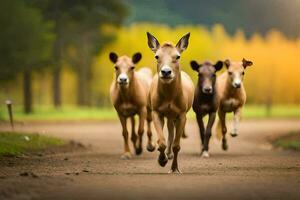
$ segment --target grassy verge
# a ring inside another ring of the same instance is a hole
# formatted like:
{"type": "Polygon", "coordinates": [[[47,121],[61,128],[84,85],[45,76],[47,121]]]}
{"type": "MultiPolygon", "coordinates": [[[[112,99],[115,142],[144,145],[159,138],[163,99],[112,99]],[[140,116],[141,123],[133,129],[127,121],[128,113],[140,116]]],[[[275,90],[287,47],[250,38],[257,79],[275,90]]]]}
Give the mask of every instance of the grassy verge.
{"type": "Polygon", "coordinates": [[[64,141],[61,140],[56,138],[34,134],[29,134],[9,132],[0,132],[0,157],[3,156],[9,156],[18,155],[31,151],[36,150],[40,150],[55,146],[63,145],[64,141]]]}
{"type": "Polygon", "coordinates": [[[289,149],[293,150],[300,151],[300,132],[294,132],[292,133],[291,133],[274,141],[274,145],[277,147],[280,147],[284,149],[289,149]]]}
{"type": "MultiPolygon", "coordinates": [[[[58,110],[52,107],[48,106],[35,107],[34,113],[30,114],[24,114],[21,107],[13,107],[15,121],[53,121],[76,120],[116,120],[117,116],[116,112],[113,107],[101,108],[79,107],[74,107],[66,106],[58,110]]],[[[262,118],[300,118],[300,105],[274,105],[269,115],[267,114],[265,106],[261,105],[246,105],[243,111],[243,119],[262,118]]],[[[0,120],[8,121],[8,117],[5,105],[0,106],[0,120]]],[[[190,111],[188,114],[188,118],[195,118],[194,112],[190,111]]]]}

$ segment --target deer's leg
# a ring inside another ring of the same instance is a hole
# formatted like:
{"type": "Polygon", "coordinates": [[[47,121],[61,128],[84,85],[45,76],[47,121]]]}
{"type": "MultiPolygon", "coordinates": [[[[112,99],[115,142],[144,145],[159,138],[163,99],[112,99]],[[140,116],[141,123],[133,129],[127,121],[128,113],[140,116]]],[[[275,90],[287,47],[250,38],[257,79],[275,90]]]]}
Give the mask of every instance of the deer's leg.
{"type": "Polygon", "coordinates": [[[135,119],[133,115],[130,119],[131,119],[131,130],[132,128],[131,133],[131,140],[133,144],[133,147],[136,148],[137,135],[135,129],[135,119]]]}
{"type": "Polygon", "coordinates": [[[182,138],[185,138],[183,139],[188,138],[188,135],[186,133],[185,128],[183,131],[182,138]]]}
{"type": "Polygon", "coordinates": [[[218,115],[219,115],[219,119],[221,124],[222,138],[222,148],[223,150],[227,150],[228,148],[226,136],[227,131],[226,122],[226,113],[223,111],[219,110],[218,115]]]}
{"type": "Polygon", "coordinates": [[[126,117],[120,116],[119,114],[119,118],[122,126],[122,133],[124,141],[124,152],[122,156],[123,159],[127,159],[131,158],[130,147],[129,149],[128,138],[128,134],[127,125],[126,121],[127,121],[126,117]]]}
{"type": "Polygon", "coordinates": [[[186,120],[186,113],[183,113],[178,119],[177,118],[175,123],[176,129],[176,133],[172,149],[173,149],[173,152],[174,156],[173,161],[171,167],[170,173],[181,173],[180,169],[179,171],[178,163],[177,158],[178,160],[178,154],[180,150],[180,140],[182,136],[183,131],[185,126],[186,120]]]}
{"type": "Polygon", "coordinates": [[[238,136],[238,127],[241,116],[242,108],[240,107],[234,111],[233,127],[233,129],[231,133],[230,133],[232,137],[234,137],[238,136]]]}
{"type": "Polygon", "coordinates": [[[172,159],[173,157],[172,149],[172,145],[174,140],[174,121],[172,119],[168,119],[167,121],[168,133],[168,139],[167,154],[168,159],[172,159]]]}
{"type": "Polygon", "coordinates": [[[199,128],[199,130],[201,141],[202,146],[200,147],[201,149],[201,154],[203,153],[204,149],[204,139],[205,129],[202,116],[201,114],[196,114],[196,117],[199,128]]]}
{"type": "Polygon", "coordinates": [[[147,149],[149,152],[153,152],[155,150],[155,146],[152,141],[152,135],[151,124],[152,120],[151,111],[150,109],[147,109],[147,132],[148,140],[147,149]]]}
{"type": "Polygon", "coordinates": [[[153,120],[155,128],[157,133],[158,139],[158,150],[160,153],[158,160],[159,164],[163,167],[167,164],[168,160],[168,159],[165,153],[166,145],[165,138],[163,132],[164,120],[163,116],[158,113],[157,111],[153,111],[153,120]]]}
{"type": "Polygon", "coordinates": [[[146,108],[143,108],[139,114],[139,119],[138,134],[138,138],[136,146],[136,155],[140,155],[142,152],[142,141],[144,130],[144,124],[146,120],[147,114],[146,108]]]}
{"type": "Polygon", "coordinates": [[[211,112],[210,114],[209,112],[209,117],[206,129],[204,141],[204,150],[202,155],[204,156],[202,157],[208,158],[209,156],[208,149],[209,151],[209,141],[211,137],[211,135],[212,127],[215,121],[216,115],[216,113],[215,112],[211,112]]]}

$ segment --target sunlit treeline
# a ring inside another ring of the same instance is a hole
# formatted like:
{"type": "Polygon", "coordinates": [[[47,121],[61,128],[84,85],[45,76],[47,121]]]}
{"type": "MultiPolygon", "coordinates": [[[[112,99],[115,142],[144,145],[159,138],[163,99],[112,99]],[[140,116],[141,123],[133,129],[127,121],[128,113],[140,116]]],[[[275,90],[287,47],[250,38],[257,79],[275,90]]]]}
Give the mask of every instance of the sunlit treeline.
{"type": "MultiPolygon", "coordinates": [[[[254,35],[250,38],[245,38],[243,32],[239,31],[233,36],[228,35],[221,25],[215,25],[211,31],[202,26],[179,26],[172,28],[164,25],[150,24],[142,23],[144,24],[136,24],[126,27],[121,27],[117,29],[110,27],[106,27],[101,30],[108,33],[115,32],[116,36],[115,40],[110,44],[95,58],[93,66],[93,72],[91,84],[92,94],[92,103],[95,105],[109,104],[108,92],[110,83],[112,79],[114,71],[114,67],[108,58],[109,51],[114,51],[119,55],[126,54],[130,56],[134,53],[138,51],[142,53],[143,57],[137,68],[144,66],[151,67],[154,73],[156,68],[154,55],[147,46],[146,30],[155,35],[160,42],[167,41],[176,43],[184,33],[191,32],[191,36],[188,49],[184,52],[181,58],[182,69],[190,75],[196,83],[197,74],[190,69],[189,62],[194,59],[199,61],[210,60],[214,62],[218,60],[224,60],[228,58],[234,60],[240,60],[244,57],[254,62],[254,65],[247,69],[245,77],[245,84],[248,95],[248,103],[265,103],[269,101],[276,103],[300,103],[300,66],[299,62],[300,56],[300,38],[293,40],[288,39],[279,32],[275,30],[270,31],[265,37],[258,35],[254,35]]],[[[35,104],[51,104],[51,77],[49,73],[45,72],[40,72],[35,74],[34,83],[34,100],[35,104]]],[[[75,104],[76,100],[76,77],[70,68],[66,65],[63,72],[62,99],[64,104],[75,104]]],[[[1,91],[1,99],[5,98],[9,96],[16,99],[19,103],[22,85],[14,83],[7,84],[5,91],[1,91]]]]}

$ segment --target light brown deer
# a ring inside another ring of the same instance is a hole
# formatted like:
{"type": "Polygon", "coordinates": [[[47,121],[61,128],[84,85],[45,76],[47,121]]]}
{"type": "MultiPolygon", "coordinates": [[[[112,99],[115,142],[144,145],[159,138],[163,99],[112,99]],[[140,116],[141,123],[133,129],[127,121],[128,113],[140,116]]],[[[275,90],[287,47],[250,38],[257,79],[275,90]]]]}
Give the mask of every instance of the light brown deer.
{"type": "Polygon", "coordinates": [[[115,77],[111,85],[110,90],[110,94],[112,102],[118,114],[122,127],[122,132],[124,140],[124,153],[121,157],[125,159],[131,158],[130,148],[129,147],[128,140],[127,119],[131,117],[131,125],[132,129],[131,140],[133,144],[136,154],[138,155],[142,153],[142,138],[144,131],[144,123],[147,119],[147,131],[148,139],[147,150],[152,152],[155,148],[152,142],[151,122],[152,120],[150,112],[147,112],[147,97],[149,92],[150,86],[152,79],[152,71],[148,68],[142,68],[135,72],[135,65],[140,61],[142,57],[141,53],[134,54],[132,58],[125,56],[118,57],[117,54],[112,52],[109,56],[110,60],[114,63],[115,71],[115,77]],[[139,115],[138,135],[136,135],[135,128],[135,121],[134,116],[139,115]]]}
{"type": "Polygon", "coordinates": [[[151,85],[149,97],[150,108],[152,109],[153,122],[158,136],[158,149],[160,153],[158,160],[159,164],[164,167],[168,163],[168,158],[173,160],[171,167],[170,173],[181,173],[179,169],[177,160],[180,149],[180,140],[182,136],[186,122],[186,114],[192,105],[194,94],[194,86],[192,81],[186,73],[182,71],[179,62],[181,54],[187,47],[190,34],[187,34],[180,39],[176,46],[174,46],[170,43],[165,43],[161,46],[156,38],[148,32],[147,34],[149,48],[155,53],[155,57],[157,61],[157,73],[154,77],[151,85]],[[163,131],[164,123],[164,118],[167,118],[168,136],[168,148],[167,146],[163,131]],[[175,138],[174,137],[174,129],[176,129],[175,138]],[[167,155],[165,152],[167,147],[167,155]]]}
{"type": "Polygon", "coordinates": [[[217,132],[219,139],[222,134],[222,149],[227,151],[228,147],[226,136],[227,131],[226,122],[226,113],[234,112],[233,129],[231,133],[230,133],[232,137],[236,137],[238,134],[238,126],[241,116],[242,109],[246,101],[246,93],[245,89],[243,85],[243,80],[245,72],[245,69],[253,64],[252,62],[244,59],[240,62],[234,62],[227,60],[224,62],[227,69],[224,73],[217,77],[217,89],[219,100],[220,100],[219,105],[218,113],[219,119],[217,127],[217,132]]]}

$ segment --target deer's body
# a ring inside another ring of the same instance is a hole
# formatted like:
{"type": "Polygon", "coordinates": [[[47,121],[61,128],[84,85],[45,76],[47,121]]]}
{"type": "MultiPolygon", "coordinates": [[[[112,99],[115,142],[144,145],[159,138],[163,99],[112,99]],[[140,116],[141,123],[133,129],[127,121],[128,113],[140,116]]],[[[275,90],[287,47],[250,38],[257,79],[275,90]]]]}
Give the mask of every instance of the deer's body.
{"type": "Polygon", "coordinates": [[[225,63],[227,70],[218,77],[217,80],[219,104],[218,117],[219,115],[219,122],[217,127],[217,131],[219,138],[222,134],[222,146],[223,150],[227,150],[228,146],[226,136],[227,131],[226,122],[226,113],[231,113],[232,111],[234,115],[233,124],[233,129],[231,133],[232,138],[238,136],[238,125],[241,117],[242,109],[246,101],[246,92],[243,83],[244,72],[247,67],[252,65],[252,62],[245,60],[244,58],[242,62],[232,62],[226,59],[225,63]]]}
{"type": "Polygon", "coordinates": [[[218,109],[219,101],[217,90],[216,81],[216,75],[215,73],[221,69],[223,65],[223,62],[219,61],[214,65],[210,62],[204,62],[203,64],[199,64],[195,61],[192,61],[191,64],[192,69],[198,73],[198,82],[195,91],[193,106],[193,109],[196,114],[197,123],[198,123],[201,141],[202,142],[201,155],[204,157],[210,157],[208,152],[209,148],[209,142],[211,135],[213,125],[215,121],[217,109],[218,109]],[[209,115],[209,119],[206,128],[202,119],[207,115],[209,115]]]}
{"type": "Polygon", "coordinates": [[[178,165],[177,159],[180,148],[180,140],[183,134],[186,121],[186,114],[191,107],[193,100],[194,86],[189,76],[180,69],[179,62],[180,55],[184,49],[185,50],[188,45],[189,33],[185,36],[177,43],[176,47],[169,43],[166,43],[161,46],[155,37],[148,33],[147,32],[148,40],[148,45],[155,54],[157,61],[157,73],[154,77],[151,86],[149,98],[149,106],[152,111],[153,121],[158,137],[158,149],[160,153],[158,161],[161,166],[165,166],[169,159],[173,159],[170,173],[171,172],[180,172],[178,165]],[[166,145],[166,141],[163,132],[165,118],[167,119],[168,135],[168,146],[166,145]],[[174,137],[174,129],[175,131],[175,140],[174,137]],[[167,155],[165,152],[167,147],[167,155]]]}
{"type": "Polygon", "coordinates": [[[128,141],[127,119],[130,118],[131,120],[132,131],[131,132],[131,139],[137,155],[142,154],[142,138],[144,131],[144,123],[147,119],[147,128],[148,142],[147,149],[152,152],[155,148],[152,143],[151,120],[152,122],[151,115],[149,108],[147,111],[147,97],[149,92],[150,86],[152,79],[152,75],[151,70],[147,68],[143,68],[138,71],[134,72],[134,64],[138,62],[141,58],[141,54],[139,58],[134,55],[132,59],[126,56],[123,56],[118,58],[116,54],[111,53],[110,58],[115,65],[116,72],[116,76],[111,85],[110,90],[110,94],[112,102],[118,114],[122,127],[122,133],[124,140],[124,151],[123,158],[130,158],[131,154],[128,141]],[[136,134],[135,129],[135,121],[134,116],[139,115],[138,135],[136,134]]]}
{"type": "Polygon", "coordinates": [[[113,81],[110,88],[110,93],[113,104],[117,112],[121,114],[122,116],[126,117],[130,117],[139,113],[141,109],[145,107],[147,104],[147,95],[148,95],[152,79],[152,75],[151,71],[147,68],[141,68],[141,69],[135,72],[134,73],[131,83],[128,88],[121,88],[119,87],[117,82],[113,81]]]}

